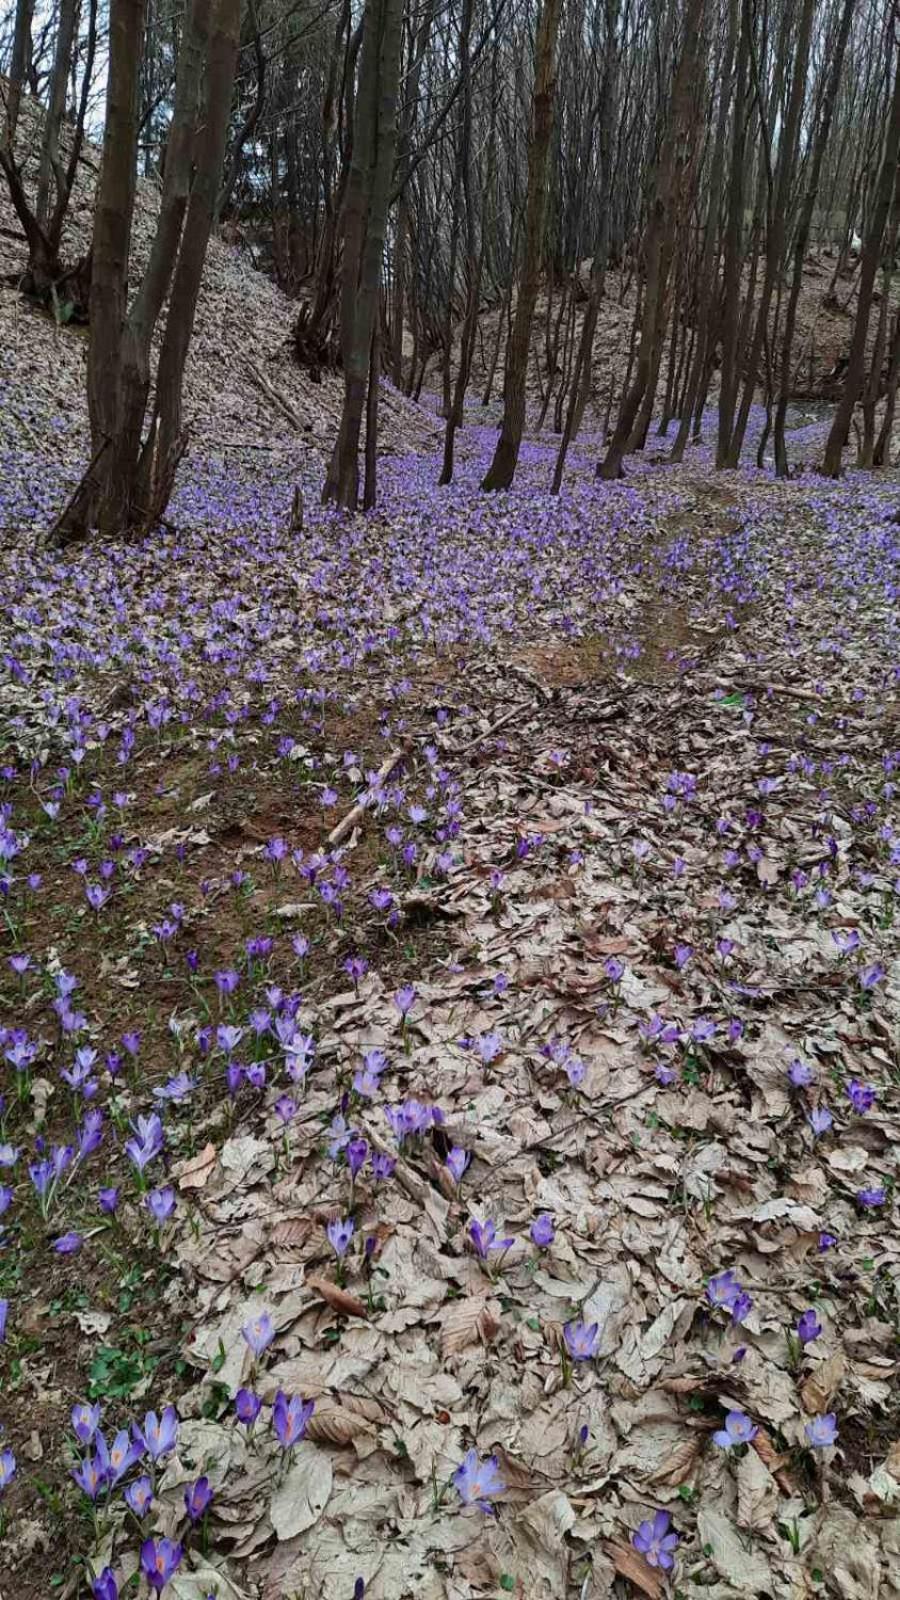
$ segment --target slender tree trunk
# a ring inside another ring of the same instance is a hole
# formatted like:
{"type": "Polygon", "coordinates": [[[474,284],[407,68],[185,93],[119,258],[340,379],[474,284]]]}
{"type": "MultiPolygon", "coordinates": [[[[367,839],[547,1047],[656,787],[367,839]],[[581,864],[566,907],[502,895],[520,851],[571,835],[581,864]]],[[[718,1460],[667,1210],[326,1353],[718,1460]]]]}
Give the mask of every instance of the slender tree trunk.
{"type": "Polygon", "coordinates": [[[3,147],[10,156],[14,157],[15,138],[22,93],[31,51],[31,33],[34,9],[34,0],[17,0],[15,14],[13,40],[6,94],[3,147]]]}
{"type": "Polygon", "coordinates": [[[534,310],[539,288],[543,248],[549,151],[552,130],[556,64],[556,45],[562,0],[543,0],[536,38],[532,129],[529,145],[523,262],[513,330],[507,349],[504,389],[504,416],[494,458],[481,486],[488,491],[510,488],[515,473],[525,421],[527,364],[534,310]]]}
{"type": "Polygon", "coordinates": [[[396,114],[400,64],[403,0],[367,0],[352,158],[345,213],[342,306],[342,341],[344,365],[344,401],[341,422],[324,486],[323,499],[355,510],[359,491],[359,442],[367,388],[374,319],[381,291],[383,249],[397,137],[396,114]]]}
{"type": "Polygon", "coordinates": [[[787,236],[790,192],[795,169],[801,122],[807,89],[808,65],[816,0],[802,0],[788,107],[780,140],[773,194],[769,196],[764,280],[747,362],[744,389],[737,419],[728,448],[728,465],[737,467],[757,380],[759,364],[768,330],[772,298],[782,273],[787,236]]]}
{"type": "Polygon", "coordinates": [[[695,106],[696,82],[702,45],[704,0],[689,0],[684,19],[684,36],[673,83],[670,108],[654,184],[645,239],[645,280],[644,309],[634,377],[622,400],[616,426],[605,457],[598,469],[598,475],[606,480],[618,478],[622,472],[622,461],[645,396],[658,377],[661,339],[664,335],[666,296],[683,176],[691,157],[690,132],[695,106]]]}
{"type": "Polygon", "coordinates": [[[862,252],[856,314],[842,393],[836,409],[826,444],[821,471],[827,476],[838,477],[841,471],[842,453],[849,431],[855,405],[862,386],[869,315],[880,253],[895,186],[900,145],[900,54],[898,52],[890,110],[874,197],[862,252]]]}
{"type": "Polygon", "coordinates": [[[819,189],[823,159],[828,142],[856,0],[844,0],[838,31],[831,59],[810,165],[809,174],[800,210],[794,241],[793,273],[786,311],[779,374],[779,391],[774,420],[774,451],[776,476],[787,477],[789,471],[785,433],[786,418],[790,393],[792,351],[804,266],[819,189]]]}
{"type": "Polygon", "coordinates": [[[724,280],[721,312],[722,358],[718,410],[718,431],[716,466],[725,466],[732,432],[738,384],[738,354],[740,293],[743,258],[742,244],[748,110],[747,99],[751,25],[747,0],[742,0],[737,60],[727,218],[724,245],[724,280]]]}
{"type": "Polygon", "coordinates": [[[59,134],[66,103],[67,84],[71,61],[76,19],[76,0],[60,0],[59,14],[47,110],[45,117],[35,210],[39,224],[46,229],[49,218],[51,181],[56,177],[58,192],[63,192],[64,180],[59,164],[59,134]]]}

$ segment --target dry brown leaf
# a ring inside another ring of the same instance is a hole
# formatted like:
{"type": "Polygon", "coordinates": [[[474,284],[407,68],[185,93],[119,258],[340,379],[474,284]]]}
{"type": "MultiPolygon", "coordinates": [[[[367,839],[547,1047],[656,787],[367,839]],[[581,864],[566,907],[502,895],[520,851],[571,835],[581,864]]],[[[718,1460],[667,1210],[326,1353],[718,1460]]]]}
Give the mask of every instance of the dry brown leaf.
{"type": "Polygon", "coordinates": [[[450,1303],[441,1312],[442,1335],[441,1345],[443,1357],[457,1353],[480,1341],[488,1343],[495,1337],[500,1325],[501,1309],[498,1302],[481,1296],[472,1296],[450,1303]]]}
{"type": "Polygon", "coordinates": [[[764,1429],[760,1428],[752,1442],[754,1449],[785,1494],[792,1495],[796,1488],[794,1480],[786,1464],[788,1458],[778,1453],[764,1429]]]}
{"type": "Polygon", "coordinates": [[[318,1401],[306,1429],[306,1436],[315,1442],[346,1446],[362,1435],[372,1433],[371,1425],[357,1414],[341,1405],[333,1403],[329,1400],[318,1401]]]}
{"type": "Polygon", "coordinates": [[[805,1380],[801,1389],[801,1397],[804,1408],[807,1412],[816,1415],[826,1412],[837,1392],[846,1370],[846,1359],[842,1350],[836,1350],[824,1360],[818,1363],[805,1380]]]}
{"type": "Polygon", "coordinates": [[[689,1437],[680,1442],[668,1454],[654,1471],[647,1478],[647,1483],[676,1486],[687,1480],[696,1462],[700,1449],[700,1440],[695,1437],[689,1437]]]}
{"type": "Polygon", "coordinates": [[[604,1542],[604,1550],[613,1562],[616,1572],[630,1582],[651,1600],[659,1600],[662,1593],[661,1580],[655,1571],[649,1567],[641,1555],[631,1547],[614,1540],[604,1542]]]}
{"type": "Polygon", "coordinates": [[[359,1299],[331,1281],[315,1276],[307,1276],[305,1281],[308,1288],[318,1295],[334,1310],[343,1315],[365,1318],[369,1315],[365,1304],[359,1299]]]}
{"type": "Polygon", "coordinates": [[[173,1170],[173,1174],[177,1177],[179,1190],[201,1189],[205,1186],[213,1172],[217,1161],[217,1152],[216,1147],[211,1141],[195,1156],[177,1165],[173,1170]]]}
{"type": "Polygon", "coordinates": [[[282,1249],[301,1248],[311,1238],[315,1225],[312,1219],[307,1217],[299,1217],[280,1220],[269,1231],[269,1241],[272,1246],[282,1249]]]}

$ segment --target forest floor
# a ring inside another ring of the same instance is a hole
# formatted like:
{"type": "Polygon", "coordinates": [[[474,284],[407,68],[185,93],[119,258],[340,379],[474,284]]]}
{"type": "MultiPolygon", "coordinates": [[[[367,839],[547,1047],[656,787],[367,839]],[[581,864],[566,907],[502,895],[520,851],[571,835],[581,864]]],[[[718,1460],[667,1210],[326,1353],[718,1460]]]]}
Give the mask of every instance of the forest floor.
{"type": "MultiPolygon", "coordinates": [[[[165,532],[138,546],[47,552],[30,536],[67,483],[66,414],[53,412],[45,373],[28,417],[35,447],[7,441],[0,567],[3,1106],[2,1440],[17,1460],[3,1497],[0,1594],[22,1600],[89,1593],[89,1572],[136,1576],[142,1538],[172,1536],[186,1547],[165,1594],[184,1600],[350,1600],[361,1577],[369,1600],[642,1596],[900,1596],[900,1259],[896,1190],[900,1123],[900,739],[897,485],[883,475],[777,482],[754,470],[715,475],[702,447],[680,468],[633,460],[617,485],[593,478],[597,440],[580,439],[562,496],[547,494],[555,442],[529,440],[511,494],[479,494],[494,428],[468,423],[453,488],[438,490],[434,448],[386,457],[377,514],[347,519],[317,505],[317,462],[301,440],[276,452],[192,454],[165,532]],[[104,1461],[92,1419],[69,1420],[79,1401],[99,1405],[104,1442],[140,1424],[139,1458],[106,1470],[94,1501],[71,1473],[104,1461]],[[631,1543],[638,1526],[664,1509],[679,1540],[668,1574],[631,1543]],[[303,1439],[284,1451],[271,1409],[278,1391],[315,1400],[303,1439]],[[497,1460],[495,1515],[471,1505],[472,1474],[453,1479],[469,1450],[497,1460]],[[146,1412],[177,1408],[177,1437],[156,1451],[146,1412]],[[202,1475],[214,1492],[208,1512],[191,1525],[183,1494],[202,1475]],[[287,534],[292,485],[307,475],[304,534],[287,534]],[[272,1338],[255,1356],[242,1329],[266,1314],[272,1338]],[[254,1426],[234,1414],[241,1388],[263,1401],[254,1426]],[[481,1257],[472,1224],[495,1223],[500,1246],[481,1257]],[[834,1414],[835,1443],[815,1448],[816,1425],[834,1414]],[[153,1500],[143,1517],[133,1484],[146,1476],[153,1500]]],[[[819,424],[794,429],[794,455],[812,457],[819,424]]]]}

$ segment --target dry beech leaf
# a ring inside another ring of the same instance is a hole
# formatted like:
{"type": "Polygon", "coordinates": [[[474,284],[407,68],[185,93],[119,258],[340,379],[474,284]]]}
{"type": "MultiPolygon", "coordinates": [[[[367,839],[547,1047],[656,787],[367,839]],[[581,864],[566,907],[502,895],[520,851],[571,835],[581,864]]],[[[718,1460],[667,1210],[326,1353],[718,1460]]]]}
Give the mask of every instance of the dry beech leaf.
{"type": "Polygon", "coordinates": [[[804,1408],[807,1412],[818,1415],[827,1411],[838,1390],[846,1369],[846,1360],[842,1350],[836,1350],[824,1360],[817,1363],[802,1385],[801,1397],[804,1408]]]}
{"type": "Polygon", "coordinates": [[[269,1242],[272,1247],[281,1249],[300,1248],[308,1241],[314,1230],[314,1223],[310,1218],[300,1217],[280,1220],[272,1226],[269,1232],[269,1242]]]}
{"type": "Polygon", "coordinates": [[[689,1437],[678,1443],[648,1477],[646,1481],[651,1484],[676,1486],[687,1480],[696,1462],[700,1449],[700,1439],[693,1437],[689,1437]]]}
{"type": "Polygon", "coordinates": [[[315,1276],[307,1276],[305,1282],[307,1287],[322,1298],[333,1310],[343,1315],[367,1318],[368,1312],[364,1303],[359,1299],[331,1281],[315,1276]]]}
{"type": "Polygon", "coordinates": [[[371,1424],[357,1413],[340,1404],[335,1404],[328,1400],[317,1401],[315,1410],[307,1425],[306,1436],[315,1442],[344,1446],[352,1444],[356,1438],[373,1432],[371,1424]]]}
{"type": "Polygon", "coordinates": [[[496,1300],[489,1300],[480,1296],[471,1296],[451,1303],[443,1309],[441,1314],[442,1334],[441,1344],[443,1356],[455,1354],[478,1342],[489,1343],[495,1337],[500,1325],[501,1308],[496,1300]]]}
{"type": "Polygon", "coordinates": [[[216,1166],[217,1154],[216,1146],[210,1142],[195,1156],[173,1168],[174,1175],[177,1176],[179,1190],[200,1189],[206,1185],[216,1166]]]}
{"type": "Polygon", "coordinates": [[[661,1580],[655,1571],[647,1565],[643,1558],[633,1547],[611,1540],[604,1543],[604,1550],[611,1560],[617,1573],[630,1582],[651,1600],[659,1600],[662,1593],[661,1580]]]}
{"type": "Polygon", "coordinates": [[[795,1492],[796,1486],[793,1478],[787,1466],[787,1457],[780,1454],[775,1448],[764,1429],[760,1428],[752,1442],[754,1450],[784,1493],[791,1495],[795,1492]]]}

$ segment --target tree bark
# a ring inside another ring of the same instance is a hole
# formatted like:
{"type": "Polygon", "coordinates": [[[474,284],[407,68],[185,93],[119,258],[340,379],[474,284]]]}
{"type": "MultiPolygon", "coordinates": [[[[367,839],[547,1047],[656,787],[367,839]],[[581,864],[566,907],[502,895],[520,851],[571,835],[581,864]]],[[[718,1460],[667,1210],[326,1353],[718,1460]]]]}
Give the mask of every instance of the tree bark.
{"type": "Polygon", "coordinates": [[[396,115],[399,80],[403,0],[367,0],[366,7],[352,157],[345,210],[341,332],[344,367],[344,401],[340,426],[325,482],[322,498],[352,510],[357,508],[359,489],[359,443],[368,382],[370,354],[376,312],[381,290],[383,251],[397,136],[396,115]]]}
{"type": "Polygon", "coordinates": [[[874,197],[862,251],[856,313],[843,389],[826,443],[821,470],[824,475],[837,477],[841,474],[843,448],[848,436],[854,409],[863,381],[867,332],[873,292],[881,248],[895,187],[900,146],[900,53],[898,53],[890,110],[874,197]]]}
{"type": "Polygon", "coordinates": [[[556,65],[556,45],[562,0],[543,0],[536,38],[532,130],[529,144],[525,226],[522,270],[512,332],[507,349],[504,383],[504,415],[494,457],[481,486],[488,491],[510,488],[515,473],[525,421],[527,364],[532,324],[540,282],[546,209],[547,173],[552,128],[556,65]]]}
{"type": "Polygon", "coordinates": [[[645,279],[644,308],[634,377],[623,398],[617,422],[605,457],[598,469],[598,477],[609,480],[621,477],[623,457],[632,435],[645,394],[658,377],[661,339],[664,333],[666,298],[679,205],[683,190],[683,178],[692,156],[690,130],[695,108],[696,81],[702,46],[704,0],[689,0],[684,19],[684,33],[672,89],[671,103],[655,178],[645,241],[645,279]]]}

